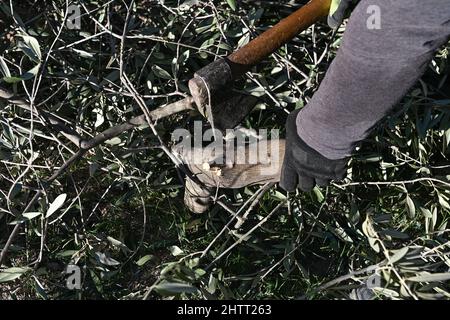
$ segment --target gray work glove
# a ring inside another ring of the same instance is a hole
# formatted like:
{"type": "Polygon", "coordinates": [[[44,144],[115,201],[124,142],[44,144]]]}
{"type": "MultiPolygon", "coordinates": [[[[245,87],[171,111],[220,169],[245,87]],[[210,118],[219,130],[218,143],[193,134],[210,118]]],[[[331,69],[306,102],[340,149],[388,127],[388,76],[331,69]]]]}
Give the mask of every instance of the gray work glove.
{"type": "Polygon", "coordinates": [[[309,191],[313,189],[315,185],[324,186],[328,185],[331,180],[339,180],[343,179],[346,173],[346,169],[347,159],[332,160],[325,157],[307,145],[300,137],[297,132],[296,120],[299,110],[296,110],[289,115],[286,124],[286,144],[285,155],[281,171],[280,186],[286,191],[291,192],[295,190],[297,186],[303,191],[309,191]]]}

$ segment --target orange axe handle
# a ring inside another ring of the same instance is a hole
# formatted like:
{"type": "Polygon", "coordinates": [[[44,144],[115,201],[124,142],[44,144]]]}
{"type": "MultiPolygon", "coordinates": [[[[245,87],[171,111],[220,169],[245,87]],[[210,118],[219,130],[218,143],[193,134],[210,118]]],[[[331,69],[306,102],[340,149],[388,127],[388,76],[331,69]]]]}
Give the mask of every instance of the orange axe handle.
{"type": "Polygon", "coordinates": [[[236,101],[232,101],[227,90],[233,82],[247,72],[253,66],[257,64],[274,52],[301,32],[322,18],[328,15],[331,0],[311,0],[311,1],[241,48],[224,59],[218,59],[197,71],[189,82],[189,89],[198,110],[216,127],[223,129],[232,128],[243,119],[253,106],[236,101]],[[241,108],[234,108],[237,103],[241,108]]]}
{"type": "Polygon", "coordinates": [[[245,73],[251,66],[255,65],[274,52],[284,44],[288,42],[301,32],[308,28],[322,18],[328,15],[331,3],[331,0],[311,0],[311,1],[266,31],[243,47],[228,56],[227,59],[233,66],[233,74],[233,78],[237,78],[240,73],[245,73]]]}

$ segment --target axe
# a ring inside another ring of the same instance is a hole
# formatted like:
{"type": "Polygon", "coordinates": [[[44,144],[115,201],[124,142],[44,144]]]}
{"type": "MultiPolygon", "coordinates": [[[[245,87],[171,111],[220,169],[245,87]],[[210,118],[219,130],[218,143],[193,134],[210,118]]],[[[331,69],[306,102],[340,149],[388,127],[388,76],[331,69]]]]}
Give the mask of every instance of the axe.
{"type": "Polygon", "coordinates": [[[234,93],[230,94],[229,89],[234,81],[238,79],[252,67],[263,60],[297,35],[322,18],[328,16],[331,0],[312,0],[305,5],[260,35],[238,50],[226,57],[217,60],[197,71],[189,82],[189,89],[198,111],[210,122],[213,127],[222,130],[232,128],[239,124],[255,105],[256,97],[234,93]]]}
{"type": "MultiPolygon", "coordinates": [[[[194,101],[197,110],[216,128],[223,130],[234,127],[241,122],[254,106],[257,98],[249,95],[230,93],[230,88],[234,81],[238,79],[252,67],[260,62],[298,34],[322,18],[328,16],[331,0],[311,0],[311,1],[247,44],[227,57],[219,59],[197,71],[189,82],[189,87],[192,97],[186,98],[194,101]]],[[[276,159],[271,166],[276,168],[270,176],[265,176],[261,173],[266,169],[267,164],[259,163],[251,165],[240,165],[229,168],[210,168],[184,161],[189,169],[201,181],[202,186],[188,177],[186,179],[184,202],[191,211],[197,213],[204,213],[212,204],[212,199],[216,188],[238,188],[248,185],[278,182],[280,178],[281,166],[284,155],[284,140],[281,140],[276,159]]],[[[176,145],[173,150],[180,155],[182,159],[186,156],[185,152],[178,150],[176,145]]],[[[249,152],[250,148],[248,146],[245,153],[249,152]]],[[[187,152],[197,152],[190,150],[187,152]]]]}

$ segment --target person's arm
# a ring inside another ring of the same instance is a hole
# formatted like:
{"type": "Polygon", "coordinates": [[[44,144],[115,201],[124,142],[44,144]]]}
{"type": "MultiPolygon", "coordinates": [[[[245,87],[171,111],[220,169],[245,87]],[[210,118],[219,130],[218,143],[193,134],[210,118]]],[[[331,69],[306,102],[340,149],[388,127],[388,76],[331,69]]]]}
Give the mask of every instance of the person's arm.
{"type": "Polygon", "coordinates": [[[336,57],[327,72],[318,90],[307,105],[296,116],[296,135],[287,132],[288,143],[280,186],[291,192],[295,188],[297,176],[306,177],[305,190],[311,189],[318,178],[322,181],[339,178],[344,174],[341,170],[336,171],[336,160],[341,168],[342,161],[351,154],[357,142],[365,138],[377,122],[385,116],[421,76],[438,48],[448,40],[450,35],[450,0],[361,0],[350,17],[341,45],[336,57]],[[304,162],[308,157],[316,160],[317,156],[323,157],[319,165],[312,166],[304,162]],[[313,155],[301,148],[302,143],[319,155],[313,155]]]}

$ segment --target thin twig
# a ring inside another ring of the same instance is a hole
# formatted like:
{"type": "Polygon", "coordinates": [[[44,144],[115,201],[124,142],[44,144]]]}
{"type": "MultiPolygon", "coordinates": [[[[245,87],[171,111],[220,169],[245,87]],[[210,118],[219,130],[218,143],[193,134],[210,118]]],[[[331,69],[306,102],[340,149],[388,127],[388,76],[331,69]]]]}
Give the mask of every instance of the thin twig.
{"type": "Polygon", "coordinates": [[[272,211],[257,224],[246,233],[238,238],[238,240],[230,246],[212,261],[205,269],[205,270],[209,270],[214,264],[216,262],[229,252],[235,247],[239,244],[257,229],[261,226],[275,213],[282,207],[287,200],[288,199],[285,199],[279,203],[272,211]]]}
{"type": "Polygon", "coordinates": [[[386,186],[392,185],[396,185],[413,184],[419,182],[430,182],[430,181],[443,184],[450,187],[450,183],[441,179],[430,177],[420,177],[422,178],[411,179],[413,180],[394,181],[390,181],[368,182],[354,182],[343,184],[339,184],[333,183],[333,185],[337,187],[344,188],[350,186],[372,185],[388,185],[386,186]]]}

